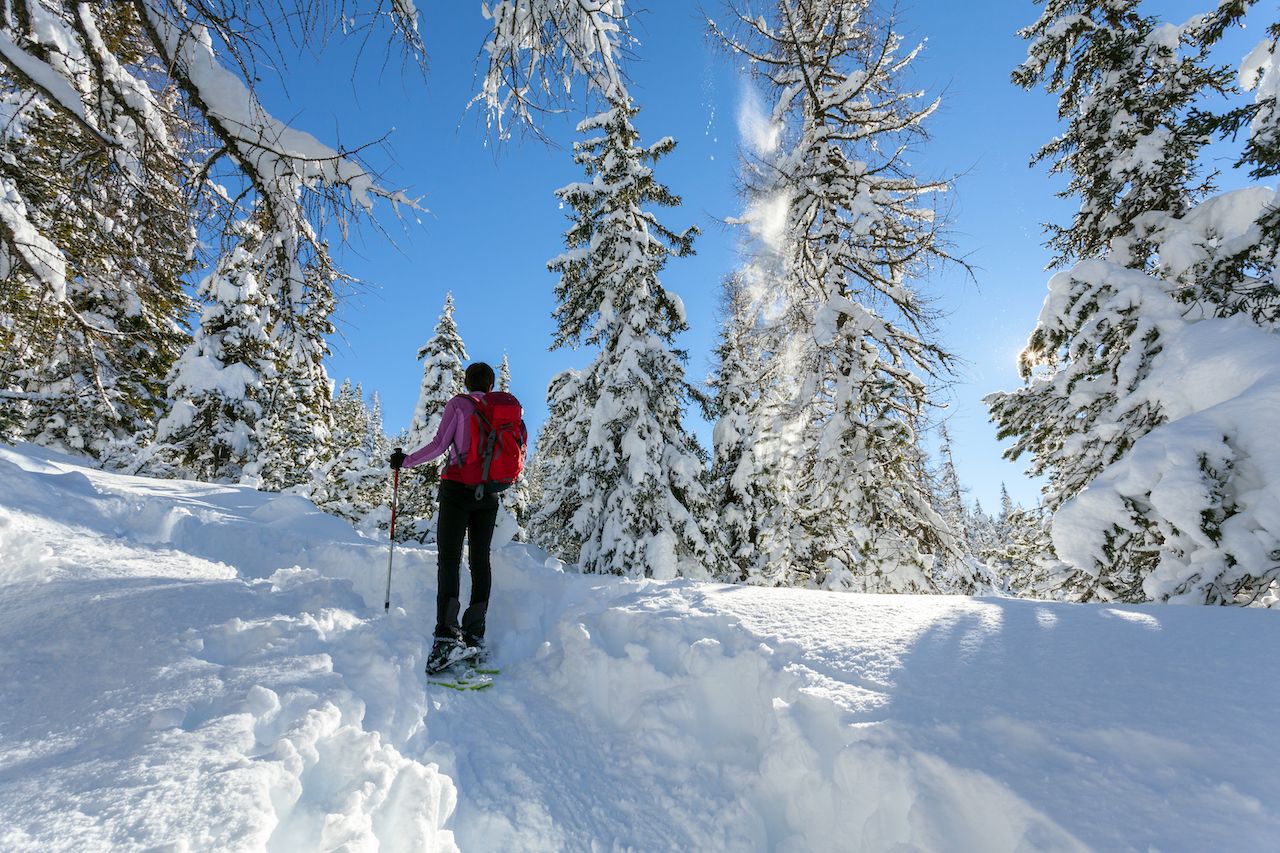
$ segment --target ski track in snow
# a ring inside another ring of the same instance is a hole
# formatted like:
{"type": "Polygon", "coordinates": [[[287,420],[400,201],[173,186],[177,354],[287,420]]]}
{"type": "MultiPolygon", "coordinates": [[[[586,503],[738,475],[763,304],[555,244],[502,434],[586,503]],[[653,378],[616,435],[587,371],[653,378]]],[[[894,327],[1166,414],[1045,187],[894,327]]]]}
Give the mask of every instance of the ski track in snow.
{"type": "Polygon", "coordinates": [[[427,686],[422,672],[434,610],[434,549],[397,548],[391,616],[381,613],[387,550],[300,499],[227,486],[130,478],[81,467],[75,460],[26,445],[0,449],[0,784],[0,850],[122,849],[632,851],[669,850],[1142,850],[1273,850],[1280,822],[1272,802],[1280,777],[1267,750],[1256,747],[1280,698],[1280,685],[1247,652],[1275,647],[1280,628],[1273,613],[1206,608],[1077,606],[1001,599],[853,595],[579,576],[517,544],[497,551],[489,633],[500,675],[491,689],[467,694],[427,686]]]}

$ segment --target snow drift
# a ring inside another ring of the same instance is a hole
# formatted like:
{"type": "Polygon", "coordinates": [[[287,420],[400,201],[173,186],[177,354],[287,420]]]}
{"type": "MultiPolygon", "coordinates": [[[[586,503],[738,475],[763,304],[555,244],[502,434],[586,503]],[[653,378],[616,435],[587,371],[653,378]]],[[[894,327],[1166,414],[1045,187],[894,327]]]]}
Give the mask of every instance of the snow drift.
{"type": "Polygon", "coordinates": [[[427,688],[421,675],[433,614],[435,553],[430,547],[397,549],[392,615],[381,615],[386,549],[299,499],[236,487],[113,476],[36,447],[0,448],[0,800],[0,846],[7,850],[230,849],[289,850],[1138,850],[1269,849],[1280,830],[1272,800],[1280,774],[1250,733],[1265,734],[1280,687],[1261,667],[1230,665],[1248,650],[1275,648],[1280,629],[1273,613],[1232,609],[1080,606],[1000,599],[859,595],[582,576],[521,545],[497,553],[490,634],[502,673],[489,691],[467,695],[427,688]]]}

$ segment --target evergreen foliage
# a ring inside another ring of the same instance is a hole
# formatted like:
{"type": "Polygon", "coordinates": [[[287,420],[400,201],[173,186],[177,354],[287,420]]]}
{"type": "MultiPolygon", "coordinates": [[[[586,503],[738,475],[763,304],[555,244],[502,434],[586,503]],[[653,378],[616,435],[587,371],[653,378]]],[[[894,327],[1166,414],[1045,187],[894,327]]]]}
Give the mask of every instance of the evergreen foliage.
{"type": "MultiPolygon", "coordinates": [[[[1038,154],[1072,177],[1066,194],[1079,200],[1079,211],[1069,228],[1052,228],[1050,244],[1075,266],[1054,276],[1036,328],[1019,361],[1026,387],[987,398],[1001,437],[1016,438],[1007,455],[1031,454],[1031,471],[1048,475],[1045,498],[1057,551],[1066,563],[1042,582],[1075,599],[1136,601],[1171,598],[1245,604],[1264,599],[1280,570],[1261,552],[1280,535],[1261,506],[1273,480],[1250,446],[1260,440],[1249,422],[1239,420],[1247,394],[1265,394],[1266,382],[1237,390],[1242,402],[1232,403],[1218,380],[1195,382],[1186,373],[1206,356],[1251,364],[1275,345],[1261,330],[1275,328],[1277,224],[1273,189],[1256,187],[1212,195],[1212,175],[1201,177],[1200,154],[1210,131],[1255,119],[1242,159],[1265,174],[1267,158],[1252,145],[1265,140],[1274,91],[1268,89],[1275,33],[1247,58],[1240,77],[1259,94],[1253,108],[1213,117],[1202,106],[1232,88],[1230,70],[1209,64],[1209,51],[1252,5],[1251,0],[1229,0],[1177,27],[1137,13],[1137,2],[1050,2],[1038,22],[1023,33],[1031,40],[1028,61],[1014,73],[1015,82],[1056,92],[1068,130],[1038,154]]],[[[1043,554],[1044,536],[1025,537],[1043,554]]]]}
{"type": "Polygon", "coordinates": [[[920,181],[906,171],[904,154],[925,135],[921,124],[937,106],[903,87],[902,76],[919,50],[903,53],[892,20],[877,20],[868,0],[777,0],[769,17],[738,11],[736,28],[715,30],[732,50],[750,59],[756,76],[771,92],[773,140],[746,163],[747,218],[782,219],[782,227],[763,231],[765,273],[749,276],[771,285],[753,292],[763,331],[759,348],[768,358],[766,393],[749,430],[767,467],[778,479],[768,487],[787,496],[769,511],[764,575],[777,582],[874,591],[921,591],[933,588],[929,570],[935,554],[960,552],[954,537],[933,509],[918,430],[929,399],[928,382],[946,372],[951,358],[937,340],[929,310],[912,282],[949,257],[926,200],[947,188],[944,181],[920,181]]]}
{"type": "Polygon", "coordinates": [[[167,464],[180,476],[211,481],[238,481],[246,465],[257,458],[257,426],[276,376],[276,361],[270,331],[275,320],[262,286],[264,234],[253,221],[239,223],[240,242],[224,255],[215,270],[202,281],[195,295],[204,308],[190,344],[171,372],[168,395],[172,402],[168,414],[157,424],[155,449],[150,464],[152,471],[167,464]]]}
{"type": "MultiPolygon", "coordinates": [[[[648,577],[707,576],[713,556],[703,527],[706,502],[703,453],[680,421],[691,392],[683,373],[684,354],[673,347],[674,336],[686,328],[683,303],[661,285],[657,276],[669,258],[690,255],[696,228],[675,232],[660,223],[650,206],[677,206],[681,201],[654,178],[652,165],[676,146],[669,137],[642,148],[632,123],[638,109],[623,101],[578,125],[587,138],[574,144],[575,158],[590,180],[561,187],[556,194],[574,213],[566,238],[567,251],[550,262],[549,268],[558,274],[555,347],[580,343],[598,347],[598,354],[575,392],[590,415],[585,441],[567,448],[581,472],[575,495],[581,500],[570,521],[583,571],[648,577]]],[[[555,483],[556,490],[568,492],[549,499],[559,507],[575,499],[571,483],[555,483]]]]}
{"type": "Polygon", "coordinates": [[[770,519],[780,499],[781,478],[769,470],[765,450],[768,437],[757,432],[768,422],[764,405],[767,399],[766,360],[760,348],[763,331],[745,278],[754,271],[747,269],[726,278],[722,291],[720,343],[714,353],[716,369],[709,383],[713,393],[711,414],[715,419],[711,478],[716,505],[712,508],[719,544],[732,569],[719,572],[723,579],[760,585],[775,585],[778,562],[767,559],[770,519]]]}
{"type": "MultiPolygon", "coordinates": [[[[469,357],[453,317],[455,306],[452,293],[448,293],[431,337],[419,350],[416,358],[423,363],[422,381],[405,448],[411,452],[424,446],[432,440],[440,426],[445,406],[455,396],[465,392],[465,364],[469,357]]],[[[442,472],[448,458],[416,467],[401,477],[401,516],[404,522],[400,529],[405,537],[425,541],[435,534],[432,522],[438,507],[437,492],[442,472]]]]}

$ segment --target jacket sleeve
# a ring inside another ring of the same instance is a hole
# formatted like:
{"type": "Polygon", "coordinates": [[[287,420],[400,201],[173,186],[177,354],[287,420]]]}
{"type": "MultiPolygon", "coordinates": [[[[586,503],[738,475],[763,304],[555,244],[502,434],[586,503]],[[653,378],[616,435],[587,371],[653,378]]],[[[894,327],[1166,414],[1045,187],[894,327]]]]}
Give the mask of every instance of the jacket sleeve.
{"type": "Polygon", "coordinates": [[[443,454],[453,443],[461,416],[461,407],[455,397],[446,406],[442,416],[441,421],[434,438],[426,445],[407,456],[402,467],[411,468],[423,463],[433,460],[443,454]]]}

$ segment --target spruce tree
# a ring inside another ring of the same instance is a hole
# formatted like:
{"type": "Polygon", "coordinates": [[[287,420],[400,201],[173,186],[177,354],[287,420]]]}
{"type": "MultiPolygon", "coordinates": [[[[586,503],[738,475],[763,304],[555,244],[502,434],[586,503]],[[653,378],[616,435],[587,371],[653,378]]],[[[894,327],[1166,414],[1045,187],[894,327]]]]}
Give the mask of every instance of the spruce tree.
{"type": "Polygon", "coordinates": [[[238,481],[245,466],[257,456],[257,425],[276,379],[275,353],[269,331],[274,317],[262,287],[264,234],[251,219],[236,226],[241,238],[197,288],[196,297],[204,307],[190,345],[171,371],[168,393],[172,406],[157,426],[156,443],[150,467],[154,471],[170,465],[170,473],[210,481],[238,481]]]}
{"type": "Polygon", "coordinates": [[[531,490],[539,493],[531,505],[534,509],[526,525],[529,538],[534,544],[570,563],[577,562],[582,542],[573,521],[584,505],[591,482],[576,462],[578,451],[587,445],[595,395],[585,384],[590,378],[573,369],[555,374],[547,388],[548,415],[539,431],[532,456],[529,461],[531,490]]]}
{"type": "Polygon", "coordinates": [[[582,342],[599,350],[579,389],[592,413],[585,444],[575,448],[575,463],[582,471],[578,494],[582,501],[571,521],[583,571],[649,577],[708,576],[713,557],[703,526],[706,503],[703,453],[680,421],[692,392],[684,376],[684,354],[673,346],[675,335],[687,328],[682,302],[663,287],[657,277],[669,258],[690,255],[696,228],[675,232],[660,223],[650,207],[679,205],[681,200],[655,179],[652,165],[675,148],[669,137],[642,148],[632,122],[638,110],[628,102],[618,102],[578,126],[587,139],[574,144],[575,161],[585,169],[588,180],[564,186],[555,193],[573,212],[565,253],[550,261],[549,268],[558,273],[555,347],[582,342]]]}
{"type": "Polygon", "coordinates": [[[767,438],[758,431],[767,423],[765,407],[767,389],[765,353],[761,351],[762,329],[748,280],[754,271],[747,269],[726,277],[722,292],[721,340],[715,351],[715,371],[709,383],[713,393],[711,413],[715,419],[713,434],[712,494],[719,497],[711,515],[719,542],[728,564],[717,573],[722,579],[759,585],[775,585],[777,561],[768,560],[765,545],[769,539],[770,518],[779,501],[779,491],[788,488],[776,470],[770,467],[765,448],[767,438]]]}
{"type": "MultiPolygon", "coordinates": [[[[440,425],[445,407],[451,398],[465,391],[465,363],[469,358],[453,317],[455,305],[452,294],[448,293],[431,338],[419,350],[416,358],[424,364],[420,392],[410,426],[406,453],[423,447],[433,439],[440,425]]],[[[437,510],[437,492],[441,473],[448,460],[443,459],[413,469],[401,477],[401,513],[404,525],[398,525],[406,537],[425,541],[435,534],[431,521],[437,510]]]]}
{"type": "Polygon", "coordinates": [[[919,432],[929,399],[928,382],[946,373],[951,358],[938,341],[931,315],[914,283],[948,254],[938,234],[935,212],[922,202],[947,187],[945,182],[919,180],[906,170],[903,155],[924,138],[922,123],[936,106],[904,88],[902,77],[917,51],[903,52],[892,21],[875,19],[869,0],[777,0],[769,17],[739,12],[736,27],[716,29],[732,50],[750,58],[753,70],[773,95],[772,121],[780,130],[783,145],[747,171],[748,194],[785,207],[785,223],[777,240],[778,274],[761,313],[771,328],[766,349],[772,362],[769,408],[753,431],[770,437],[769,453],[793,491],[773,512],[766,549],[772,572],[786,583],[874,591],[931,590],[930,567],[936,553],[959,553],[954,537],[932,507],[919,432]]]}
{"type": "MultiPolygon", "coordinates": [[[[1201,275],[1221,258],[1194,259],[1187,236],[1213,218],[1202,198],[1212,190],[1212,175],[1203,176],[1196,161],[1208,137],[1194,107],[1204,97],[1224,93],[1230,86],[1230,71],[1209,64],[1208,52],[1250,3],[1220,3],[1217,11],[1176,27],[1139,14],[1136,1],[1049,0],[1041,19],[1022,32],[1031,42],[1028,59],[1014,74],[1015,81],[1027,87],[1042,85],[1059,95],[1059,114],[1069,121],[1065,132],[1036,155],[1072,177],[1064,194],[1077,198],[1080,207],[1070,227],[1049,227],[1059,261],[1080,260],[1071,268],[1054,276],[1037,326],[1018,362],[1026,387],[987,398],[1000,438],[1016,438],[1006,456],[1032,455],[1030,471],[1048,476],[1045,505],[1055,515],[1108,469],[1129,457],[1135,444],[1169,419],[1163,401],[1146,383],[1165,348],[1205,315],[1222,314],[1238,281],[1201,275]]],[[[1144,583],[1161,559],[1165,535],[1142,495],[1127,495],[1097,554],[1102,563],[1078,567],[1079,575],[1066,583],[1080,598],[1145,601],[1144,583]]],[[[1220,235],[1207,235],[1209,243],[1221,245],[1220,235]]]]}
{"type": "MultiPolygon", "coordinates": [[[[331,316],[335,303],[333,284],[340,277],[324,253],[302,273],[305,286],[302,294],[277,305],[277,319],[271,331],[276,357],[276,380],[257,428],[259,455],[246,470],[250,482],[257,482],[263,490],[276,491],[302,486],[313,480],[313,473],[331,460],[333,455],[332,434],[333,422],[332,383],[323,364],[330,353],[327,339],[334,331],[331,316]],[[289,310],[301,305],[297,315],[289,310]]],[[[293,261],[286,255],[273,270],[277,275],[293,261]]]]}

